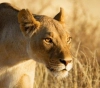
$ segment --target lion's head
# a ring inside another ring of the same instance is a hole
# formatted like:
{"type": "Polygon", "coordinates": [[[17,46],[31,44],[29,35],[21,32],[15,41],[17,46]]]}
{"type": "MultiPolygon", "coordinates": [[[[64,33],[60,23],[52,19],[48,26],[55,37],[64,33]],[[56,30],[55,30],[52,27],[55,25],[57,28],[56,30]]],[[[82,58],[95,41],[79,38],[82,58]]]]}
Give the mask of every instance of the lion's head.
{"type": "Polygon", "coordinates": [[[18,16],[18,20],[20,24],[20,28],[22,32],[28,41],[27,50],[27,51],[32,59],[33,58],[36,61],[44,63],[49,70],[57,77],[61,77],[60,78],[64,77],[68,75],[68,71],[72,68],[72,57],[69,49],[71,40],[71,37],[67,31],[65,26],[64,19],[64,12],[62,8],[61,8],[60,12],[54,17],[54,19],[51,18],[43,15],[32,15],[29,11],[24,9],[20,11],[19,10],[18,16]]]}

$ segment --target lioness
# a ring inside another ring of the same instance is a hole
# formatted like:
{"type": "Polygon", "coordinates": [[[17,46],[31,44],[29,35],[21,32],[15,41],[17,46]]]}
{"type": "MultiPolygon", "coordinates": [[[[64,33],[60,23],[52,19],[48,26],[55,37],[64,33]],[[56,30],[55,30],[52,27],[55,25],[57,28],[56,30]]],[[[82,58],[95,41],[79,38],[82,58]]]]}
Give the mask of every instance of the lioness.
{"type": "Polygon", "coordinates": [[[34,79],[35,69],[36,62],[40,62],[44,64],[53,74],[55,77],[62,78],[68,75],[68,71],[72,68],[72,58],[69,49],[71,38],[69,34],[66,29],[64,19],[64,12],[62,8],[61,9],[60,11],[53,19],[49,17],[42,15],[37,15],[33,14],[28,10],[23,9],[21,10],[16,9],[12,6],[9,4],[5,3],[1,3],[0,6],[0,88],[33,88],[33,83],[34,79]]]}

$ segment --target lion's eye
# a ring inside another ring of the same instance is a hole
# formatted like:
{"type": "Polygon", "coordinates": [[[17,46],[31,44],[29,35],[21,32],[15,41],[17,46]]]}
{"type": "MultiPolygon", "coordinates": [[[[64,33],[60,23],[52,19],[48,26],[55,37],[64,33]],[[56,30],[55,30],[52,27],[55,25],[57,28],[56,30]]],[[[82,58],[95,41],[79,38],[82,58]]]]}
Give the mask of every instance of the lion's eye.
{"type": "Polygon", "coordinates": [[[51,38],[50,38],[45,38],[44,41],[48,44],[54,43],[53,42],[51,38]]]}
{"type": "Polygon", "coordinates": [[[72,37],[68,37],[67,44],[70,44],[72,39],[72,37]]]}

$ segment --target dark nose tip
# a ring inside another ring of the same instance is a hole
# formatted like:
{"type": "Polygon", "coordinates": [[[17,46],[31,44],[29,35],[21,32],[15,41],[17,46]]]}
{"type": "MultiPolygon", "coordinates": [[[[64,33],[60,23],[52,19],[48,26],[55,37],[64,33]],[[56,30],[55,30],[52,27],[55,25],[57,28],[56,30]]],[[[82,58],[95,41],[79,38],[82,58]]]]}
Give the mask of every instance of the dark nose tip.
{"type": "Polygon", "coordinates": [[[60,62],[64,64],[66,66],[69,62],[70,64],[72,60],[68,60],[60,59],[60,62]]]}

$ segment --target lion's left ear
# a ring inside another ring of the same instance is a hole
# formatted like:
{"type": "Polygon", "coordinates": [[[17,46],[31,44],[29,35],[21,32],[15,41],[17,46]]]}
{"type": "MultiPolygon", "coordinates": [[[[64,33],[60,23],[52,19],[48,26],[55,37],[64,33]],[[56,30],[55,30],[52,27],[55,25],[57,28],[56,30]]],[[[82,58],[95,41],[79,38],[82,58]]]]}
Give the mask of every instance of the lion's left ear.
{"type": "Polygon", "coordinates": [[[64,9],[62,8],[60,8],[60,12],[53,18],[58,21],[62,24],[65,25],[65,18],[64,9]]]}
{"type": "Polygon", "coordinates": [[[27,36],[30,37],[33,35],[40,26],[40,22],[35,19],[33,15],[32,15],[28,9],[24,10],[26,9],[21,9],[23,10],[19,11],[18,16],[18,21],[20,24],[20,28],[23,34],[27,37],[27,36]]]}

